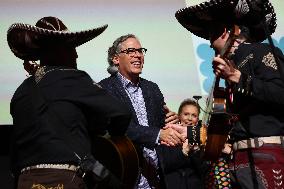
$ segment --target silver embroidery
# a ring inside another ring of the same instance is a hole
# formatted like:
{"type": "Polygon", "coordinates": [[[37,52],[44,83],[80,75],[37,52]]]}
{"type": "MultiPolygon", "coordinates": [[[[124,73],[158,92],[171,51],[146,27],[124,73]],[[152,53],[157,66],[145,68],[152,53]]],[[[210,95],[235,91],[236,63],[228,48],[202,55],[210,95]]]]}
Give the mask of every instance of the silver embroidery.
{"type": "Polygon", "coordinates": [[[35,80],[37,84],[44,76],[46,74],[45,69],[47,67],[44,66],[42,67],[40,67],[36,70],[35,75],[35,80]]]}
{"type": "Polygon", "coordinates": [[[270,23],[272,18],[272,14],[271,13],[265,16],[266,22],[266,23],[270,23]]]}
{"type": "Polygon", "coordinates": [[[236,17],[239,18],[243,15],[247,14],[249,11],[249,7],[246,1],[247,0],[239,0],[237,4],[235,9],[236,17]]]}
{"type": "Polygon", "coordinates": [[[275,182],[274,180],[274,182],[277,187],[281,186],[283,182],[282,181],[278,182],[275,182]]]}
{"type": "Polygon", "coordinates": [[[282,179],[283,177],[281,169],[277,169],[279,170],[272,169],[274,180],[275,189],[278,188],[283,188],[281,187],[283,183],[282,179]]]}
{"type": "Polygon", "coordinates": [[[46,25],[52,27],[53,29],[53,30],[57,31],[57,30],[54,26],[54,25],[50,23],[43,19],[40,21],[46,24],[46,25]]]}
{"type": "Polygon", "coordinates": [[[61,29],[60,24],[58,18],[56,18],[56,20],[58,27],[58,31],[62,30],[61,29]]]}
{"type": "Polygon", "coordinates": [[[281,170],[276,170],[272,169],[273,173],[277,174],[281,173],[281,170]]]}
{"type": "Polygon", "coordinates": [[[276,175],[272,176],[276,179],[282,179],[282,175],[278,176],[274,176],[276,175]]]}
{"type": "Polygon", "coordinates": [[[277,70],[277,65],[274,57],[272,53],[270,51],[268,54],[263,57],[262,61],[265,65],[274,69],[275,70],[277,70]]]}
{"type": "Polygon", "coordinates": [[[53,24],[46,21],[47,20],[41,19],[40,21],[46,24],[46,25],[51,27],[51,29],[52,27],[54,31],[68,31],[68,29],[61,30],[60,24],[58,19],[56,17],[56,20],[58,28],[57,30],[53,24]]]}
{"type": "MultiPolygon", "coordinates": [[[[259,178],[262,182],[264,188],[267,189],[268,187],[268,182],[265,177],[264,173],[261,169],[256,166],[255,165],[255,169],[257,174],[259,178]]],[[[240,164],[235,166],[235,170],[241,169],[244,168],[249,168],[249,164],[247,163],[243,164],[240,164]]]]}
{"type": "Polygon", "coordinates": [[[44,66],[43,67],[39,67],[35,73],[35,80],[37,84],[48,72],[49,72],[57,70],[66,71],[71,70],[75,71],[77,69],[69,68],[71,69],[65,68],[67,69],[59,68],[61,69],[57,68],[51,69],[46,71],[46,68],[48,67],[44,66]]]}
{"type": "Polygon", "coordinates": [[[244,66],[249,60],[250,58],[251,60],[254,56],[254,54],[250,53],[252,54],[250,54],[236,67],[240,68],[244,66]]]}

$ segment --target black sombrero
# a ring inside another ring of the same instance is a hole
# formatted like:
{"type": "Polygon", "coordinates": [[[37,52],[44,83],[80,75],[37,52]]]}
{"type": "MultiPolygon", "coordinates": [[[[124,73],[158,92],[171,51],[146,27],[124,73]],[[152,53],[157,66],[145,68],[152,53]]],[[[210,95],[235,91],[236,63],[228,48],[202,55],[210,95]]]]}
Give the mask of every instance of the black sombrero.
{"type": "Polygon", "coordinates": [[[271,3],[267,0],[210,0],[200,4],[184,8],[177,11],[175,15],[179,23],[188,30],[197,36],[209,40],[209,36],[210,28],[214,27],[214,25],[222,24],[223,25],[234,25],[245,26],[249,28],[251,37],[257,42],[263,41],[267,38],[264,27],[262,23],[266,23],[268,34],[270,35],[275,32],[276,26],[276,15],[273,7],[271,3]]]}
{"type": "Polygon", "coordinates": [[[13,53],[19,58],[25,60],[38,60],[41,49],[47,47],[51,47],[58,44],[62,45],[66,45],[76,47],[81,45],[96,37],[102,33],[107,27],[107,25],[100,27],[83,31],[75,32],[70,32],[60,19],[53,17],[44,17],[39,20],[34,27],[28,24],[18,23],[12,24],[8,30],[7,35],[7,40],[10,48],[13,53]]]}

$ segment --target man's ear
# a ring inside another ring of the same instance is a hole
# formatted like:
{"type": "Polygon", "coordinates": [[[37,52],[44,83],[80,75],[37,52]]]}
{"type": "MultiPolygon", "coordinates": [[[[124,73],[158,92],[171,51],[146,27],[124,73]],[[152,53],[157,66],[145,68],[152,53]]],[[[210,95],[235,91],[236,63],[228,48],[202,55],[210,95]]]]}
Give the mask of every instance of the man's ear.
{"type": "Polygon", "coordinates": [[[228,31],[225,27],[224,30],[221,36],[222,39],[223,37],[223,40],[226,36],[228,32],[228,31]]]}
{"type": "Polygon", "coordinates": [[[112,60],[114,64],[114,65],[119,66],[119,60],[118,56],[114,56],[112,60]]]}

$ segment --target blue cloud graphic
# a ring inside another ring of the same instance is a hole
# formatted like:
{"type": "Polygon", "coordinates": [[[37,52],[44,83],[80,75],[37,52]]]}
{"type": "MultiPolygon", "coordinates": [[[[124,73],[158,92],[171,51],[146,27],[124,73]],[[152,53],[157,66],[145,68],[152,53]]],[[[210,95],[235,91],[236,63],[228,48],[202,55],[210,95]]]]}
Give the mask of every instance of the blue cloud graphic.
{"type": "Polygon", "coordinates": [[[205,76],[205,79],[202,84],[203,89],[207,92],[209,92],[211,88],[214,77],[213,71],[212,68],[212,59],[214,55],[214,51],[212,50],[208,44],[204,43],[202,44],[200,44],[197,48],[197,55],[198,55],[200,59],[202,59],[199,69],[200,69],[200,73],[204,76],[205,76]]]}

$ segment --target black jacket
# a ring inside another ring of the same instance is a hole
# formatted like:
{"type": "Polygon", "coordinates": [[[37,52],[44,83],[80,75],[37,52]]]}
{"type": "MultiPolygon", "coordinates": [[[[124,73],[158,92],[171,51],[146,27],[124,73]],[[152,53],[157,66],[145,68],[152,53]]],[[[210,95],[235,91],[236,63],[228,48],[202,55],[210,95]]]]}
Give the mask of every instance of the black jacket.
{"type": "MultiPolygon", "coordinates": [[[[143,147],[146,147],[150,149],[156,149],[157,154],[159,162],[159,168],[160,166],[160,159],[162,156],[159,151],[159,147],[156,142],[160,129],[164,126],[165,122],[164,98],[157,84],[142,78],[140,78],[139,84],[141,88],[146,108],[149,127],[140,125],[133,106],[130,99],[125,90],[122,83],[116,75],[113,75],[99,82],[102,87],[108,90],[108,92],[125,104],[126,104],[132,113],[132,118],[126,133],[129,138],[133,141],[135,145],[139,155],[140,161],[140,166],[142,170],[146,170],[144,166],[145,164],[141,162],[145,162],[145,158],[143,158],[142,151],[143,147]]],[[[163,175],[160,168],[159,170],[160,177],[162,181],[163,179],[163,175]]],[[[149,182],[150,178],[146,178],[149,182]]],[[[164,183],[160,183],[163,185],[164,183]]]]}
{"type": "Polygon", "coordinates": [[[74,154],[75,151],[81,158],[87,154],[91,153],[90,138],[97,134],[104,134],[107,129],[111,134],[122,135],[125,133],[130,119],[130,114],[127,108],[112,97],[107,92],[96,85],[92,80],[87,73],[78,70],[59,67],[47,67],[41,76],[36,79],[41,79],[36,85],[34,76],[27,78],[17,89],[11,101],[11,114],[13,118],[12,145],[12,164],[14,167],[14,171],[18,171],[25,167],[38,164],[49,163],[65,163],[78,164],[78,159],[74,154]],[[66,140],[66,135],[61,133],[65,132],[72,137],[66,140]],[[72,142],[68,140],[72,138],[72,142]]]}
{"type": "MultiPolygon", "coordinates": [[[[234,86],[234,98],[233,111],[240,115],[240,119],[233,128],[232,133],[231,133],[234,140],[239,140],[254,137],[277,136],[284,135],[284,111],[283,107],[284,103],[284,81],[280,78],[279,69],[273,56],[270,45],[261,43],[249,44],[243,43],[245,44],[240,44],[234,55],[233,59],[237,67],[241,72],[240,82],[234,86]]],[[[284,60],[282,52],[277,47],[276,50],[277,56],[280,57],[280,63],[283,70],[284,68],[284,60]]]]}
{"type": "Polygon", "coordinates": [[[164,175],[164,179],[165,183],[167,189],[192,189],[190,188],[199,189],[204,189],[204,177],[206,172],[208,168],[207,163],[201,157],[200,151],[189,154],[189,156],[185,156],[182,152],[182,146],[175,147],[159,146],[159,150],[162,155],[160,159],[164,175]]]}
{"type": "Polygon", "coordinates": [[[128,128],[127,133],[128,137],[136,143],[136,144],[144,146],[148,148],[154,148],[156,145],[156,141],[158,134],[160,130],[164,125],[165,117],[165,112],[163,106],[165,104],[163,96],[157,84],[142,78],[140,78],[140,86],[142,90],[146,108],[149,127],[145,127],[140,125],[134,109],[132,105],[131,101],[128,96],[123,87],[123,85],[117,77],[118,76],[114,75],[99,82],[100,85],[107,90],[112,95],[128,106],[132,113],[132,119],[128,128]]]}

